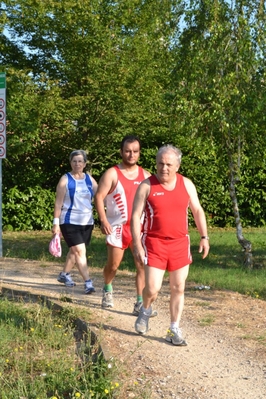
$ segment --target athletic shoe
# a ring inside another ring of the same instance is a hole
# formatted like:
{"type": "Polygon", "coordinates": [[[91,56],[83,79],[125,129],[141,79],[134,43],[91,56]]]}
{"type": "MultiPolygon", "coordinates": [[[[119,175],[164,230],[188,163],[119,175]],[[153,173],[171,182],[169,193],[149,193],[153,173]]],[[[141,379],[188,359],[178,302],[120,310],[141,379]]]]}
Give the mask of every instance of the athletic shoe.
{"type": "Polygon", "coordinates": [[[103,308],[106,308],[111,307],[111,309],[114,305],[113,300],[112,291],[107,291],[103,290],[102,305],[103,308]]]}
{"type": "MultiPolygon", "coordinates": [[[[138,316],[142,305],[144,303],[140,302],[137,302],[134,304],[134,308],[132,314],[136,316],[138,316]]],[[[150,316],[151,317],[155,317],[159,314],[158,313],[155,309],[150,316]]]]}
{"type": "Polygon", "coordinates": [[[143,335],[147,333],[148,329],[149,317],[151,317],[143,312],[143,307],[141,307],[138,317],[135,323],[135,331],[138,333],[143,335]]]}
{"type": "Polygon", "coordinates": [[[86,281],[85,282],[85,294],[90,294],[94,292],[95,292],[95,288],[93,286],[92,280],[90,279],[86,281]]]}
{"type": "Polygon", "coordinates": [[[74,287],[76,284],[72,279],[70,274],[69,273],[61,272],[58,277],[57,280],[59,282],[64,284],[68,287],[74,287]]]}
{"type": "Polygon", "coordinates": [[[180,329],[178,328],[174,329],[168,329],[167,334],[165,340],[168,342],[172,343],[173,345],[180,346],[186,346],[187,344],[187,342],[182,338],[182,334],[180,329]]]}

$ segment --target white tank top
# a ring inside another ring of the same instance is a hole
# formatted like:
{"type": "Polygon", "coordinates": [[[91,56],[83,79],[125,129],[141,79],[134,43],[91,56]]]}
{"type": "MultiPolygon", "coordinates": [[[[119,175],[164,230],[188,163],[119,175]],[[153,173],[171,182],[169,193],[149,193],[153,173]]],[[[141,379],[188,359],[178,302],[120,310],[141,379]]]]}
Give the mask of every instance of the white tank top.
{"type": "Polygon", "coordinates": [[[92,182],[88,174],[85,174],[84,179],[80,180],[76,180],[69,172],[65,175],[67,176],[66,193],[63,202],[60,218],[60,224],[88,225],[94,224],[94,221],[92,211],[92,206],[91,202],[94,194],[93,191],[92,182]]]}

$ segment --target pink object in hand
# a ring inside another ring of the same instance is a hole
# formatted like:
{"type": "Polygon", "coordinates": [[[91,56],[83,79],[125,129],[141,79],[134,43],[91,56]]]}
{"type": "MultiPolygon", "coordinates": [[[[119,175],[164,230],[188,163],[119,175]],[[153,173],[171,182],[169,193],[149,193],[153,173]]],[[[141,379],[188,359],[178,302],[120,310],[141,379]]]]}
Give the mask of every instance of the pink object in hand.
{"type": "Polygon", "coordinates": [[[60,236],[59,234],[55,234],[49,244],[49,250],[50,254],[56,257],[61,257],[62,253],[60,238],[60,236]]]}

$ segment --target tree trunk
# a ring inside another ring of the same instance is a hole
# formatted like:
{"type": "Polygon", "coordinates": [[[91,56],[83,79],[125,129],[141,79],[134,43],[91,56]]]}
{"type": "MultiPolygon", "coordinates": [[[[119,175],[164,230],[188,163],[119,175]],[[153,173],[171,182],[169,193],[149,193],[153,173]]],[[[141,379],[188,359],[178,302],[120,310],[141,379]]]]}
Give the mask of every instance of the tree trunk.
{"type": "Polygon", "coordinates": [[[239,211],[237,198],[236,194],[234,173],[232,163],[230,166],[230,184],[229,189],[230,195],[233,205],[233,209],[235,220],[236,226],[237,238],[239,243],[242,247],[244,252],[244,264],[249,270],[253,269],[253,265],[252,246],[251,242],[245,239],[242,232],[242,226],[239,211]]]}

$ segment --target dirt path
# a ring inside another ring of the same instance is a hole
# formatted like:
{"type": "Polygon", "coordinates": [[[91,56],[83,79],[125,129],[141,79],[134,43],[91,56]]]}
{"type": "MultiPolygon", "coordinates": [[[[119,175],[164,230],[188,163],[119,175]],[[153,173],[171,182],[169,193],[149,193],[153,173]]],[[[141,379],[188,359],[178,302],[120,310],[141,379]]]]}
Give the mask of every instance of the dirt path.
{"type": "Polygon", "coordinates": [[[135,298],[134,275],[128,272],[119,272],[114,282],[115,304],[114,310],[101,310],[102,270],[92,269],[91,273],[97,292],[90,296],[84,296],[82,280],[76,271],[72,274],[78,285],[71,289],[57,283],[56,278],[60,270],[59,264],[31,262],[14,259],[0,259],[0,287],[17,288],[25,287],[28,291],[45,294],[50,297],[59,299],[66,295],[91,309],[93,316],[94,324],[107,355],[114,359],[119,366],[123,382],[121,398],[148,398],[157,399],[161,398],[184,399],[266,399],[266,302],[237,294],[232,292],[207,290],[199,291],[193,285],[187,286],[185,308],[181,325],[184,336],[188,342],[188,347],[175,347],[165,342],[163,338],[169,325],[169,316],[168,308],[169,296],[167,278],[155,306],[159,316],[150,320],[150,329],[147,335],[143,337],[136,334],[134,330],[135,317],[131,315],[135,298]]]}

